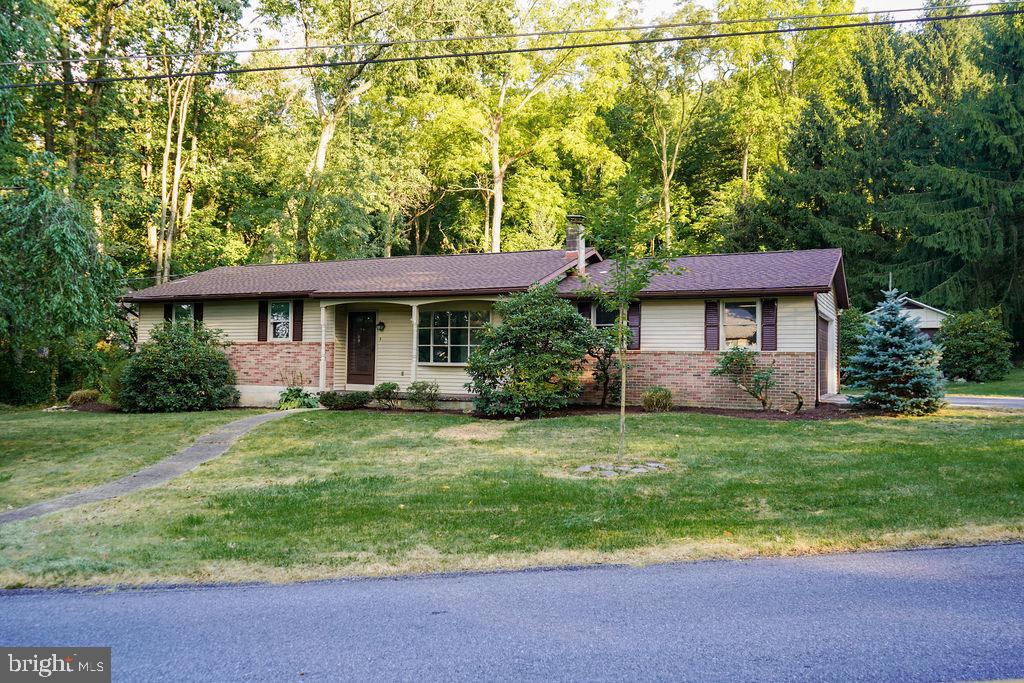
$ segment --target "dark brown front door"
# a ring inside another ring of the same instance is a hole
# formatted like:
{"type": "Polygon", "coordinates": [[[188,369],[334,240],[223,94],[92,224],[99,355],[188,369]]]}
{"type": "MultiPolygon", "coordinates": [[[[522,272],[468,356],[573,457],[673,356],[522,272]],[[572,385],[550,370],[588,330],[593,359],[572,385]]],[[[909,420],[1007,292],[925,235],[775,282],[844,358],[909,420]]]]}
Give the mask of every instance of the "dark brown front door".
{"type": "Polygon", "coordinates": [[[817,378],[818,392],[819,396],[827,393],[828,389],[827,373],[828,343],[829,321],[819,317],[817,320],[817,333],[816,337],[817,349],[817,378]]]}
{"type": "Polygon", "coordinates": [[[347,383],[370,385],[374,384],[376,323],[376,314],[372,312],[349,312],[348,319],[347,383]]]}

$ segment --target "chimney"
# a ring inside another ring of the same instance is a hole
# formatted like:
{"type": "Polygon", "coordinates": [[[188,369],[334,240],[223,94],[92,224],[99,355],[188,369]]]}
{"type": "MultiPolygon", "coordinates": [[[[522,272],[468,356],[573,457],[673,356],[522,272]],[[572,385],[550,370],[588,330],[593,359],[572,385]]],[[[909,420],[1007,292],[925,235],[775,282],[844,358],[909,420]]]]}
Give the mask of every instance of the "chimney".
{"type": "Polygon", "coordinates": [[[566,239],[566,254],[567,258],[571,258],[575,256],[577,260],[577,273],[582,276],[585,272],[586,259],[585,255],[586,249],[584,234],[584,216],[576,214],[570,214],[567,216],[566,239]]]}

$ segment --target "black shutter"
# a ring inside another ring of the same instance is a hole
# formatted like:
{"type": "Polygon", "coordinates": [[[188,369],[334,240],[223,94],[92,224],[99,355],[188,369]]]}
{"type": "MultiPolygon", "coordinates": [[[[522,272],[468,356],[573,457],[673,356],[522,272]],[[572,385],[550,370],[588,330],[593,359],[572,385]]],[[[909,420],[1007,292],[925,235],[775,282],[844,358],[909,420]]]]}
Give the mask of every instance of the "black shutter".
{"type": "Polygon", "coordinates": [[[165,303],[164,305],[163,314],[164,320],[170,322],[173,318],[173,303],[165,303]]]}
{"type": "Polygon", "coordinates": [[[631,350],[636,350],[640,349],[640,302],[632,302],[629,306],[627,313],[627,323],[631,336],[627,348],[631,350]]]}
{"type": "Polygon", "coordinates": [[[268,301],[262,299],[258,304],[258,320],[257,341],[267,341],[268,315],[268,301]]]}
{"type": "Polygon", "coordinates": [[[582,300],[577,300],[577,306],[579,314],[585,318],[588,322],[592,321],[591,313],[592,309],[592,305],[590,301],[582,300]]]}
{"type": "Polygon", "coordinates": [[[203,322],[204,310],[204,306],[203,302],[195,302],[193,305],[193,321],[199,323],[203,322]]]}
{"type": "Polygon", "coordinates": [[[304,301],[300,300],[294,300],[292,306],[292,341],[303,341],[303,323],[304,301]]]}
{"type": "Polygon", "coordinates": [[[719,350],[719,340],[720,336],[719,327],[719,302],[716,300],[705,301],[705,309],[704,320],[705,327],[704,334],[705,350],[719,350]]]}
{"type": "Polygon", "coordinates": [[[777,351],[777,299],[764,299],[761,303],[761,342],[760,347],[762,351],[777,351]]]}

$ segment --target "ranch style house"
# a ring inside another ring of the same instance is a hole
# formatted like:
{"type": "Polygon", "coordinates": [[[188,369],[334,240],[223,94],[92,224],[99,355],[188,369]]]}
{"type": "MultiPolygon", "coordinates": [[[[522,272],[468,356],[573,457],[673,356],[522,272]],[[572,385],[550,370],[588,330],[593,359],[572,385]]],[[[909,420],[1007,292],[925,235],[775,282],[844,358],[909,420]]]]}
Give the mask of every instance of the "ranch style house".
{"type": "MultiPolygon", "coordinates": [[[[396,382],[403,391],[415,380],[437,381],[443,399],[468,401],[466,364],[486,322],[495,322],[491,307],[496,299],[539,283],[558,282],[558,290],[598,327],[614,324],[614,316],[579,295],[584,286],[580,273],[600,285],[613,267],[570,226],[566,249],[420,256],[220,267],[132,293],[123,299],[138,305],[138,342],[145,342],[151,329],[167,320],[193,319],[220,330],[228,342],[227,355],[236,373],[242,406],[273,406],[284,387],[298,382],[312,390],[365,390],[381,382],[396,382]]],[[[796,391],[809,403],[838,390],[838,310],[849,306],[841,249],[694,255],[674,261],[675,273],[657,276],[628,311],[628,323],[633,333],[629,355],[628,401],[636,403],[644,389],[657,385],[670,389],[676,405],[749,409],[757,403],[725,378],[710,375],[721,350],[738,345],[758,350],[758,364],[776,364],[779,385],[772,393],[776,405],[794,404],[796,391]]],[[[596,393],[591,385],[582,400],[593,399],[596,393]]]]}

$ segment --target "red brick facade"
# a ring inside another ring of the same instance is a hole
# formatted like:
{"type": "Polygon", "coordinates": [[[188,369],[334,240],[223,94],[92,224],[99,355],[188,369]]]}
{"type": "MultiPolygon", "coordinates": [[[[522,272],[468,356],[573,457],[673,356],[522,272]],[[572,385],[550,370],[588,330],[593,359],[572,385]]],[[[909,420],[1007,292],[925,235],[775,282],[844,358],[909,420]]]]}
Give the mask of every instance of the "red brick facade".
{"type": "MultiPolygon", "coordinates": [[[[640,351],[628,351],[627,390],[627,402],[638,405],[642,391],[654,386],[660,386],[671,390],[676,405],[738,409],[743,408],[760,408],[760,404],[726,378],[711,376],[720,353],[708,351],[640,351]]],[[[766,366],[775,361],[778,386],[770,392],[773,403],[777,408],[792,408],[797,400],[791,392],[798,391],[808,407],[814,405],[816,399],[815,352],[763,352],[759,354],[758,366],[766,366]]],[[[595,402],[600,399],[600,391],[593,385],[591,372],[587,370],[584,376],[585,390],[582,401],[595,402]]]]}
{"type": "MultiPolygon", "coordinates": [[[[306,386],[318,386],[319,379],[320,342],[233,342],[226,350],[229,361],[237,376],[236,382],[240,385],[258,385],[285,386],[297,381],[306,386]]],[[[333,383],[334,342],[326,342],[326,376],[329,384],[333,383]]]]}

